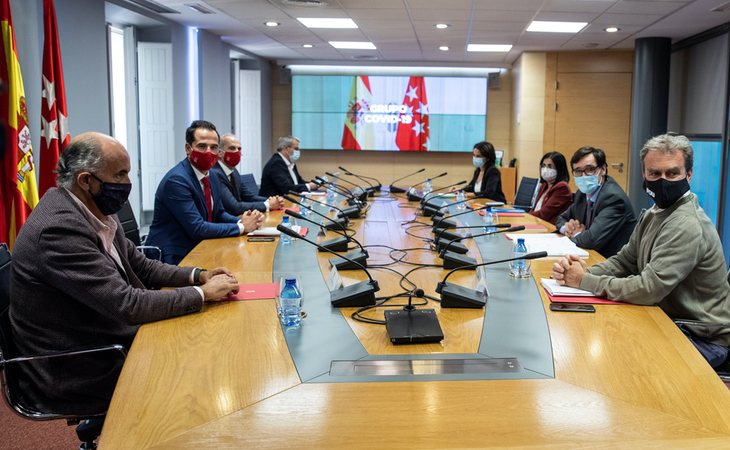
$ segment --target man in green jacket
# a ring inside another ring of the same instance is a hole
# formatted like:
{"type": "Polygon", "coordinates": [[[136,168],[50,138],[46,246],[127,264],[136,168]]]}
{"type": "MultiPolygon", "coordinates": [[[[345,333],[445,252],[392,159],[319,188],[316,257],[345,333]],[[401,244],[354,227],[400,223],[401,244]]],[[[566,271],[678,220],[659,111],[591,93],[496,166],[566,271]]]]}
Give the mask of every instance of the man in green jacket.
{"type": "Polygon", "coordinates": [[[613,300],[642,305],[657,305],[674,320],[713,367],[719,366],[727,359],[730,342],[730,290],[721,243],[715,227],[698,203],[697,196],[689,191],[689,184],[692,174],[693,151],[687,137],[671,134],[665,134],[650,139],[641,150],[645,191],[656,203],[642,215],[627,244],[614,256],[601,263],[588,268],[578,257],[568,256],[553,265],[553,277],[561,284],[586,290],[613,300]]]}

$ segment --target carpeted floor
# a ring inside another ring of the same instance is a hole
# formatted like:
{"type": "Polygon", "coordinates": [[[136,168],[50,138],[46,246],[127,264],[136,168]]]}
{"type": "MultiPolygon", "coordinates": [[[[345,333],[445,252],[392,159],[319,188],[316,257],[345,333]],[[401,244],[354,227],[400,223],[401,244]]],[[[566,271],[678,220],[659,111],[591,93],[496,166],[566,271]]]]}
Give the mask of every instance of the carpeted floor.
{"type": "Polygon", "coordinates": [[[80,443],[77,439],[74,426],[68,426],[65,420],[45,421],[41,422],[27,420],[15,414],[4,402],[0,399],[0,449],[47,449],[51,450],[60,449],[69,450],[78,448],[80,443]]]}

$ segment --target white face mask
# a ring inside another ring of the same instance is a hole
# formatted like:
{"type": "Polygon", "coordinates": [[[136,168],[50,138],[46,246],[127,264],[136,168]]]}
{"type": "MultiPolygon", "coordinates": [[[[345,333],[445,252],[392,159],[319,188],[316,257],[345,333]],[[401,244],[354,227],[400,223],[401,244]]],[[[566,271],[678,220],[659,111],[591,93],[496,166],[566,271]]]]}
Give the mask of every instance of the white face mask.
{"type": "Polygon", "coordinates": [[[541,170],[541,176],[545,181],[550,182],[554,181],[556,179],[557,175],[557,170],[553,168],[547,167],[542,167],[541,170]]]}

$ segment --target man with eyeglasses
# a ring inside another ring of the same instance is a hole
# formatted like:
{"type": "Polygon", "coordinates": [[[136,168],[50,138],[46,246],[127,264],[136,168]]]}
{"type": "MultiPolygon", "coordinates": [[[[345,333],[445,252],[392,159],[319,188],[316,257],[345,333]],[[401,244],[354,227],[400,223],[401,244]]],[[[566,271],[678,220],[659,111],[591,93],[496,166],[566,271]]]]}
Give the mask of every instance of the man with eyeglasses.
{"type": "Polygon", "coordinates": [[[239,215],[249,210],[255,210],[266,212],[283,208],[284,204],[283,198],[278,196],[264,197],[250,191],[244,184],[237,167],[241,159],[242,151],[240,140],[231,134],[226,134],[221,139],[221,145],[218,152],[219,161],[211,170],[212,175],[220,182],[222,201],[225,209],[229,214],[239,215]]]}
{"type": "Polygon", "coordinates": [[[648,140],[641,151],[645,192],[654,200],[655,205],[643,213],[627,244],[617,255],[589,268],[576,256],[564,258],[553,266],[553,276],[560,284],[587,290],[614,300],[641,305],[658,305],[681,329],[712,367],[718,367],[727,359],[730,342],[730,292],[721,241],[715,227],[699,204],[697,196],[690,191],[689,182],[692,176],[693,150],[687,137],[666,133],[648,140]]]}
{"type": "Polygon", "coordinates": [[[221,187],[217,180],[209,178],[209,172],[218,160],[219,136],[214,124],[203,120],[195,120],[186,131],[186,151],[187,157],[170,170],[162,179],[155,194],[155,204],[153,220],[146,243],[161,248],[164,262],[177,265],[201,240],[242,235],[260,228],[264,220],[264,215],[258,211],[248,211],[238,216],[231,215],[225,211],[221,198],[221,187]]]}
{"type": "Polygon", "coordinates": [[[627,242],[636,222],[632,206],[626,194],[614,179],[607,175],[607,167],[605,154],[602,149],[591,147],[582,147],[575,152],[571,159],[572,174],[579,190],[575,195],[574,203],[561,214],[556,222],[556,227],[559,232],[567,236],[580,247],[595,250],[605,257],[614,256],[627,242]]]}
{"type": "Polygon", "coordinates": [[[277,147],[277,151],[264,166],[262,173],[259,195],[268,197],[278,195],[284,195],[289,193],[289,191],[300,192],[305,192],[315,190],[318,184],[311,182],[306,182],[299,173],[295,164],[300,156],[300,140],[292,136],[286,136],[278,138],[277,147]]]}

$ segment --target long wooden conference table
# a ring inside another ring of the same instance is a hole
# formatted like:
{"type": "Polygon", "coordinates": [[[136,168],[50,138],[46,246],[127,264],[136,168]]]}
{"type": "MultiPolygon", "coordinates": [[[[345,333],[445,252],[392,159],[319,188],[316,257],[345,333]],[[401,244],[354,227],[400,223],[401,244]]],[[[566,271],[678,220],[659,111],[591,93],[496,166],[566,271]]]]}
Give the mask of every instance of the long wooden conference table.
{"type": "MultiPolygon", "coordinates": [[[[102,448],[482,448],[506,446],[568,448],[730,448],[730,392],[660,308],[628,305],[597,305],[594,314],[549,311],[549,300],[536,281],[550,275],[551,259],[532,261],[533,279],[512,279],[505,263],[486,268],[489,297],[485,309],[443,309],[433,300],[427,306],[436,310],[446,339],[437,344],[391,345],[384,326],[353,321],[350,316],[356,308],[332,309],[324,279],[329,270],[329,256],[299,239],[290,245],[248,242],[242,237],[203,241],[183,260],[182,265],[231,268],[241,283],[267,283],[284,274],[296,274],[303,285],[303,307],[308,314],[299,328],[283,331],[277,317],[274,299],[207,304],[201,313],[144,325],[132,345],[114,395],[101,438],[102,448]],[[519,364],[511,370],[477,374],[446,373],[433,368],[451,361],[498,360],[511,357],[519,364]],[[333,361],[348,361],[373,370],[346,375],[332,373],[333,361]],[[377,372],[378,364],[406,360],[410,373],[377,372]]],[[[426,248],[425,242],[408,234],[432,238],[430,228],[401,224],[414,218],[416,204],[385,197],[372,199],[367,218],[351,222],[363,244],[407,248],[426,248]]],[[[509,254],[509,241],[500,235],[467,240],[470,256],[487,262],[509,254]]],[[[447,271],[438,266],[416,270],[407,277],[430,296],[447,271]]],[[[374,267],[370,271],[380,284],[379,297],[402,292],[397,274],[374,267]]],[[[414,249],[405,259],[410,262],[440,264],[436,252],[414,249]]],[[[387,247],[369,247],[369,265],[391,262],[387,247]]],[[[474,271],[457,271],[448,281],[473,288],[474,271]]],[[[362,270],[341,271],[348,283],[367,279],[362,270]]],[[[502,218],[514,225],[542,223],[531,216],[502,218]]],[[[389,267],[403,274],[416,267],[402,261],[389,267]]],[[[282,211],[269,212],[268,225],[280,223],[282,211]]],[[[366,312],[366,316],[382,319],[384,307],[366,312]]],[[[475,212],[462,217],[466,223],[481,223],[475,212]]],[[[592,252],[589,264],[603,259],[592,252]]],[[[321,240],[314,231],[308,237],[321,240]]]]}

